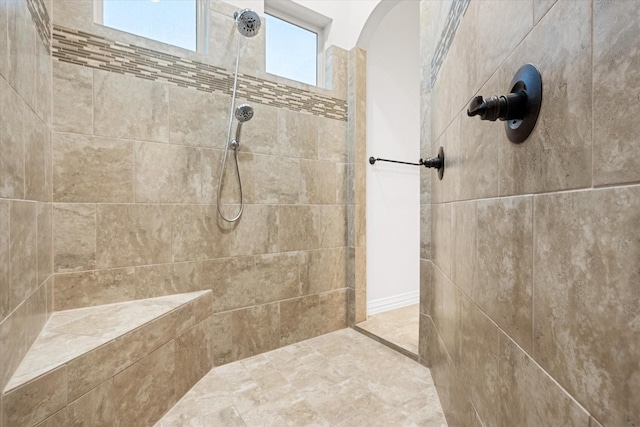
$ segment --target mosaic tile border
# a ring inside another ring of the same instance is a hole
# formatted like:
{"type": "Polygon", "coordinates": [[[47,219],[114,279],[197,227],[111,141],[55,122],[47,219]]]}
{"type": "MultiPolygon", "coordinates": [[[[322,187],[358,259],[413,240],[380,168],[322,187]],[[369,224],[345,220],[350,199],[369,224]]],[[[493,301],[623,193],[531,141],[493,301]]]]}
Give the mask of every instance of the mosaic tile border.
{"type": "Polygon", "coordinates": [[[49,49],[51,44],[51,23],[50,18],[43,0],[26,0],[26,3],[41,40],[47,49],[49,49]]]}
{"type": "MultiPolygon", "coordinates": [[[[121,42],[111,40],[88,33],[53,25],[52,54],[57,60],[82,66],[129,75],[148,80],[157,81],[207,92],[216,92],[232,95],[233,73],[223,68],[214,66],[121,42]]],[[[342,121],[347,121],[347,101],[322,95],[247,75],[239,74],[237,92],[239,97],[258,103],[312,114],[342,121]]]]}
{"type": "Polygon", "coordinates": [[[437,79],[438,74],[444,60],[450,48],[461,19],[468,7],[470,0],[453,0],[445,25],[431,63],[431,68],[430,85],[433,87],[437,79]]]}

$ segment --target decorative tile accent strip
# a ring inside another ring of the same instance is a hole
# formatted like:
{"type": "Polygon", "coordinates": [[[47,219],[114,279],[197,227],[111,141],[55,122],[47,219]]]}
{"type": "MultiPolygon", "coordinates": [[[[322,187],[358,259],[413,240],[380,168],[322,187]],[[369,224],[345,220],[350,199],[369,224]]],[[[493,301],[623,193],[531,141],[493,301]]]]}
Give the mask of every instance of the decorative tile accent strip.
{"type": "Polygon", "coordinates": [[[460,22],[461,18],[465,13],[470,2],[470,0],[453,0],[447,19],[445,26],[442,33],[431,63],[431,78],[430,83],[432,88],[435,83],[438,73],[451,45],[460,22]]]}
{"type": "MultiPolygon", "coordinates": [[[[121,42],[113,41],[88,33],[54,25],[52,51],[53,57],[61,61],[102,70],[125,74],[149,80],[163,82],[183,87],[188,87],[207,92],[217,92],[232,95],[233,74],[225,69],[121,42]]],[[[347,120],[347,101],[318,94],[247,75],[238,74],[237,96],[257,103],[279,107],[345,121],[347,120]]]]}
{"type": "Polygon", "coordinates": [[[27,6],[34,22],[41,40],[47,49],[49,49],[51,42],[51,22],[43,0],[26,0],[27,6]]]}

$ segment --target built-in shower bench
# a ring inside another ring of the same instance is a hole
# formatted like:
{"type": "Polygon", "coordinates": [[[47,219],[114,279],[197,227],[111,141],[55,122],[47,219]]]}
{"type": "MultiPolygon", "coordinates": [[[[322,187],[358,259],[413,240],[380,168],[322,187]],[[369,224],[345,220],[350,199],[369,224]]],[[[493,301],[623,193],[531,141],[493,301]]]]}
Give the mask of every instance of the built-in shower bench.
{"type": "Polygon", "coordinates": [[[202,343],[197,326],[212,315],[212,294],[209,290],[57,312],[53,313],[35,342],[3,391],[1,401],[3,426],[34,426],[44,421],[53,425],[152,425],[212,366],[202,366],[194,372],[191,356],[202,343]]]}

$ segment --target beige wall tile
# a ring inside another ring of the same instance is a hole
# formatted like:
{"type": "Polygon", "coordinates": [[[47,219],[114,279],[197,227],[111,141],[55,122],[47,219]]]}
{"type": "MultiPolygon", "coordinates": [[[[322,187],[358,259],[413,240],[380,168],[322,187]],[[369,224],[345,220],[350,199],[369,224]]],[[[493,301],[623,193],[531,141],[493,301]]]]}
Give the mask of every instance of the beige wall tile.
{"type": "Polygon", "coordinates": [[[51,134],[45,123],[40,120],[30,109],[25,109],[25,133],[24,150],[25,158],[24,162],[25,172],[25,198],[30,200],[51,201],[51,189],[46,186],[51,183],[51,176],[45,177],[46,173],[52,169],[46,167],[46,162],[51,160],[50,152],[51,146],[51,134]]]}
{"type": "Polygon", "coordinates": [[[321,117],[318,120],[318,159],[323,160],[337,162],[348,162],[347,137],[347,122],[321,117]]]}
{"type": "Polygon", "coordinates": [[[635,121],[640,111],[639,103],[631,101],[640,94],[640,54],[636,51],[638,30],[640,29],[640,5],[635,2],[609,2],[598,0],[594,2],[594,20],[593,59],[594,63],[593,88],[594,107],[593,114],[594,143],[593,148],[594,185],[600,185],[640,181],[640,156],[635,129],[635,121]]]}
{"type": "Polygon", "coordinates": [[[432,205],[432,218],[431,227],[433,240],[431,245],[432,259],[436,266],[447,275],[450,275],[451,269],[451,204],[441,204],[437,205],[432,205]]]}
{"type": "Polygon", "coordinates": [[[354,165],[354,204],[364,206],[366,203],[366,170],[368,163],[356,162],[354,165]]]}
{"type": "MultiPolygon", "coordinates": [[[[259,104],[239,98],[236,102],[236,106],[242,103],[249,103],[254,109],[254,115],[252,119],[244,124],[242,128],[241,143],[241,152],[247,152],[259,154],[267,154],[285,156],[290,156],[287,148],[282,146],[278,139],[278,108],[276,107],[259,104]]],[[[224,147],[224,137],[220,141],[220,146],[224,147]]],[[[235,128],[233,128],[231,137],[235,137],[235,128]]],[[[226,129],[224,135],[226,136],[226,129]]]]}
{"type": "Polygon", "coordinates": [[[499,424],[499,413],[495,410],[496,398],[502,390],[499,381],[501,377],[498,373],[500,331],[486,315],[479,310],[469,298],[462,296],[461,300],[460,323],[460,344],[456,358],[461,373],[464,386],[478,414],[486,425],[521,425],[517,423],[509,423],[499,424]]]}
{"type": "Polygon", "coordinates": [[[86,134],[92,134],[93,130],[93,69],[55,60],[52,64],[53,116],[53,131],[86,134]]]}
{"type": "Polygon", "coordinates": [[[313,206],[280,206],[279,211],[280,224],[278,237],[279,245],[279,249],[286,252],[290,251],[303,250],[318,248],[320,242],[320,238],[316,229],[316,224],[320,224],[320,212],[318,208],[313,206]]]}
{"type": "MultiPolygon", "coordinates": [[[[10,233],[0,233],[0,323],[9,314],[12,308],[10,294],[11,296],[10,285],[11,281],[10,272],[11,259],[10,244],[10,233]]],[[[10,220],[10,201],[0,200],[0,229],[5,230],[9,230],[10,220]]]]}
{"type": "Polygon", "coordinates": [[[24,329],[21,323],[24,319],[24,306],[20,306],[12,315],[5,318],[0,324],[0,354],[4,363],[0,367],[0,384],[4,387],[8,382],[23,358],[27,350],[24,346],[25,336],[24,329]]]}
{"type": "Polygon", "coordinates": [[[199,323],[213,314],[213,296],[211,292],[207,292],[190,303],[192,307],[194,320],[195,323],[199,323]]]}
{"type": "Polygon", "coordinates": [[[255,273],[255,257],[251,256],[247,257],[237,257],[208,260],[202,263],[204,281],[203,285],[212,289],[213,295],[213,304],[214,312],[225,311],[255,305],[256,293],[256,289],[259,285],[260,278],[255,273]]]}
{"type": "Polygon", "coordinates": [[[36,51],[35,49],[38,36],[26,3],[24,2],[11,2],[8,6],[8,36],[11,61],[10,64],[8,81],[31,108],[35,105],[35,87],[36,51]]]}
{"type": "Polygon", "coordinates": [[[186,262],[182,263],[177,263],[146,266],[140,266],[135,268],[135,299],[147,298],[182,293],[193,292],[203,289],[204,278],[202,268],[202,264],[198,262],[186,262]]]}
{"type": "MultiPolygon", "coordinates": [[[[446,179],[442,179],[442,188],[438,183],[434,189],[434,202],[443,202],[456,201],[461,199],[462,176],[463,170],[467,165],[465,164],[461,154],[461,140],[462,120],[466,118],[461,115],[456,116],[450,126],[449,126],[440,140],[439,146],[442,146],[445,153],[445,169],[446,179]]],[[[436,182],[435,178],[432,182],[436,182]]]]}
{"type": "Polygon", "coordinates": [[[136,299],[135,268],[131,268],[90,271],[66,274],[59,274],[55,275],[54,294],[54,309],[58,311],[126,301],[136,299]]]}
{"type": "Polygon", "coordinates": [[[284,345],[292,344],[321,334],[321,323],[320,319],[321,311],[319,295],[312,295],[299,298],[280,302],[280,325],[281,343],[284,345]]]}
{"type": "Polygon", "coordinates": [[[91,28],[93,13],[93,5],[85,3],[81,0],[60,0],[55,2],[54,6],[51,10],[51,19],[53,23],[71,28],[83,30],[87,30],[91,28]]]}
{"type": "Polygon", "coordinates": [[[501,81],[508,82],[524,63],[531,62],[541,71],[544,88],[543,98],[544,106],[541,110],[537,123],[530,137],[522,144],[509,143],[505,133],[501,133],[499,160],[500,166],[500,194],[505,195],[533,193],[591,186],[592,176],[592,101],[591,90],[584,90],[592,85],[591,64],[591,3],[580,1],[563,1],[557,3],[540,22],[500,69],[501,81]]]}
{"type": "Polygon", "coordinates": [[[232,336],[232,312],[227,312],[223,313],[214,314],[204,321],[207,325],[207,331],[211,336],[212,344],[212,354],[214,366],[219,366],[230,362],[234,360],[234,356],[232,336]]]}
{"type": "Polygon", "coordinates": [[[47,306],[48,290],[50,286],[49,282],[45,282],[30,295],[7,317],[0,324],[0,358],[4,361],[0,366],[0,385],[3,389],[30,348],[40,333],[47,319],[47,306]]]}
{"type": "Polygon", "coordinates": [[[432,322],[431,317],[421,313],[419,321],[419,363],[426,367],[431,367],[431,356],[434,352],[432,348],[437,347],[432,344],[437,340],[437,334],[435,328],[432,322]]]}
{"type": "Polygon", "coordinates": [[[332,96],[342,99],[347,99],[347,95],[348,73],[347,68],[348,60],[346,51],[335,46],[331,46],[326,50],[325,69],[325,87],[333,91],[332,96]]]}
{"type": "Polygon", "coordinates": [[[474,295],[473,289],[476,272],[477,257],[486,255],[483,253],[479,254],[477,250],[476,237],[478,230],[478,225],[476,217],[476,201],[452,203],[451,207],[451,246],[453,254],[453,258],[451,264],[451,280],[468,296],[474,295]]]}
{"type": "MultiPolygon", "coordinates": [[[[498,183],[499,163],[497,162],[499,150],[499,144],[504,143],[499,136],[505,133],[503,123],[483,121],[475,117],[467,117],[466,112],[462,112],[460,120],[460,146],[457,163],[459,167],[460,180],[459,199],[465,200],[482,198],[495,197],[499,194],[498,183]]],[[[509,92],[508,82],[500,81],[495,75],[480,89],[479,94],[486,97],[503,94],[509,92]]],[[[445,168],[445,175],[451,172],[445,168]]],[[[447,150],[445,160],[449,153],[447,150]]]]}
{"type": "MultiPolygon", "coordinates": [[[[0,41],[0,75],[5,78],[8,78],[11,61],[9,43],[8,37],[3,37],[0,41]]],[[[2,2],[0,5],[0,31],[4,34],[8,34],[8,22],[9,6],[8,2],[2,2]]]]}
{"type": "Polygon", "coordinates": [[[64,366],[50,372],[34,381],[30,382],[19,388],[7,391],[3,398],[3,421],[5,426],[16,425],[34,425],[52,415],[66,405],[67,399],[67,374],[66,367],[64,366]]]}
{"type": "Polygon", "coordinates": [[[431,249],[432,244],[431,241],[431,205],[427,204],[421,204],[420,207],[420,258],[425,260],[427,259],[431,259],[432,252],[431,249]]]}
{"type": "Polygon", "coordinates": [[[13,198],[24,198],[24,171],[24,132],[25,104],[4,79],[0,79],[0,197],[13,198]]]}
{"type": "Polygon", "coordinates": [[[238,360],[278,348],[281,344],[280,335],[280,304],[275,303],[234,311],[231,314],[232,356],[232,360],[238,360]]]}
{"type": "Polygon", "coordinates": [[[360,48],[355,48],[349,51],[348,66],[348,101],[352,114],[349,114],[348,125],[348,137],[349,145],[348,160],[354,162],[366,162],[366,51],[360,48]]]}
{"type": "Polygon", "coordinates": [[[138,78],[100,71],[94,71],[94,134],[109,137],[164,142],[169,142],[168,86],[162,83],[142,80],[138,78]]]}
{"type": "Polygon", "coordinates": [[[221,233],[219,229],[217,220],[218,214],[215,205],[174,205],[172,208],[172,247],[173,261],[187,261],[209,259],[221,256],[222,248],[217,245],[220,240],[221,233]]]}
{"type": "MultiPolygon", "coordinates": [[[[474,90],[483,85],[508,56],[514,46],[518,45],[531,30],[533,26],[533,4],[532,0],[506,2],[490,1],[482,4],[471,2],[466,12],[454,42],[460,45],[463,60],[468,64],[469,69],[465,70],[470,80],[470,88],[474,90]],[[496,25],[487,26],[486,23],[495,19],[496,25]]],[[[467,91],[466,98],[470,98],[473,94],[467,91]]],[[[507,84],[509,80],[503,83],[507,84]]]]}
{"type": "MultiPolygon", "coordinates": [[[[37,208],[37,284],[40,285],[53,273],[53,232],[52,228],[53,224],[53,207],[51,203],[38,203],[37,208]]],[[[0,247],[3,245],[0,242],[0,247]]],[[[0,259],[3,257],[0,254],[0,259]]]]}
{"type": "Polygon", "coordinates": [[[69,421],[67,407],[65,407],[37,425],[37,427],[65,427],[69,425],[69,421]]]}
{"type": "Polygon", "coordinates": [[[439,268],[434,267],[432,279],[433,299],[433,312],[432,317],[435,325],[442,340],[447,353],[452,359],[456,357],[458,353],[459,339],[461,331],[460,323],[461,301],[461,294],[455,286],[442,272],[439,268]]]}
{"type": "Polygon", "coordinates": [[[115,415],[115,426],[127,426],[142,423],[146,425],[154,424],[178,399],[176,392],[176,379],[175,362],[176,346],[174,340],[170,342],[156,351],[120,373],[113,378],[113,388],[115,399],[114,405],[115,415]]]}
{"type": "Polygon", "coordinates": [[[139,203],[214,203],[217,189],[219,165],[222,153],[217,150],[212,150],[156,143],[138,142],[135,145],[135,200],[139,203]]]}
{"type": "Polygon", "coordinates": [[[367,318],[366,281],[366,249],[361,246],[355,248],[355,296],[356,300],[355,311],[355,323],[365,321],[367,318]]]}
{"type": "Polygon", "coordinates": [[[362,247],[366,245],[366,204],[354,205],[354,238],[355,240],[354,245],[357,247],[362,247]]]}
{"type": "Polygon", "coordinates": [[[347,209],[343,206],[332,206],[319,206],[321,222],[315,227],[319,235],[319,244],[321,248],[342,247],[347,245],[347,209]]]}
{"type": "Polygon", "coordinates": [[[300,202],[304,204],[336,204],[336,191],[337,183],[336,168],[334,163],[317,161],[302,160],[300,163],[300,202]]]}
{"type": "Polygon", "coordinates": [[[280,254],[269,254],[257,256],[255,260],[255,264],[252,281],[255,288],[255,300],[256,304],[263,304],[296,297],[301,296],[300,282],[299,278],[300,272],[297,253],[284,253],[280,254]]]}
{"type": "Polygon", "coordinates": [[[335,163],[336,171],[336,203],[345,205],[354,204],[354,163],[335,163]]]}
{"type": "Polygon", "coordinates": [[[501,425],[511,425],[534,426],[547,424],[552,421],[561,425],[581,426],[588,427],[590,418],[587,412],[574,400],[545,372],[525,353],[513,342],[507,336],[501,335],[500,340],[499,388],[500,416],[501,425]]]}
{"type": "Polygon", "coordinates": [[[302,295],[308,295],[347,287],[346,249],[343,247],[338,248],[323,249],[299,252],[300,278],[300,283],[302,295]]]}
{"type": "Polygon", "coordinates": [[[95,269],[96,237],[96,206],[91,204],[54,204],[53,210],[54,244],[54,272],[65,272],[95,269]]]}
{"type": "Polygon", "coordinates": [[[320,316],[319,325],[321,334],[335,331],[347,327],[347,289],[338,289],[340,290],[319,294],[320,316]]]}
{"type": "Polygon", "coordinates": [[[33,202],[11,201],[10,206],[10,288],[10,299],[12,307],[16,307],[37,288],[37,203],[33,202]]]}
{"type": "Polygon", "coordinates": [[[133,174],[134,168],[133,147],[131,142],[73,134],[53,133],[53,193],[54,201],[61,202],[101,202],[126,203],[134,201],[133,186],[133,174]]]}
{"type": "Polygon", "coordinates": [[[96,426],[105,427],[112,426],[114,422],[115,416],[114,407],[113,380],[108,380],[102,384],[68,405],[67,409],[68,415],[68,425],[96,426]]]}
{"type": "Polygon", "coordinates": [[[96,239],[96,264],[98,268],[106,268],[152,264],[166,263],[171,261],[171,212],[170,207],[161,205],[98,205],[96,219],[97,228],[96,239]]]}
{"type": "Polygon", "coordinates": [[[477,227],[476,280],[473,286],[473,299],[502,329],[527,351],[532,351],[533,257],[533,201],[531,197],[495,199],[477,202],[477,227]]]}
{"type": "Polygon", "coordinates": [[[201,322],[184,332],[175,339],[175,361],[176,397],[178,398],[185,394],[192,387],[213,367],[213,347],[212,336],[207,330],[208,322],[201,322]]]}
{"type": "Polygon", "coordinates": [[[173,206],[173,255],[174,261],[196,260],[209,259],[224,256],[247,255],[275,252],[278,244],[278,207],[266,205],[246,205],[242,220],[231,225],[225,224],[219,219],[215,206],[193,205],[189,206],[173,206]]]}
{"type": "MultiPolygon", "coordinates": [[[[298,159],[270,156],[257,155],[246,153],[239,153],[238,159],[243,186],[244,195],[246,203],[261,204],[291,204],[299,201],[301,190],[301,165],[298,159]]],[[[228,185],[235,185],[235,170],[226,182],[228,185]]],[[[234,162],[228,159],[227,168],[235,168],[234,162]]],[[[335,190],[335,186],[331,189],[335,190]]]]}
{"type": "Polygon", "coordinates": [[[640,192],[638,187],[568,193],[535,197],[535,222],[536,236],[535,265],[545,268],[536,268],[534,281],[535,359],[597,418],[605,425],[617,425],[640,420],[640,409],[634,399],[640,387],[637,371],[638,338],[636,330],[630,326],[638,316],[639,298],[636,285],[640,276],[637,267],[640,251],[638,232],[640,192]]]}
{"type": "Polygon", "coordinates": [[[168,86],[169,94],[169,116],[170,142],[176,144],[223,149],[227,133],[229,108],[229,96],[204,92],[193,89],[168,86]]]}
{"type": "Polygon", "coordinates": [[[278,141],[282,149],[286,150],[282,155],[312,159],[316,159],[318,154],[318,117],[310,114],[291,111],[284,109],[278,109],[278,141]]]}
{"type": "Polygon", "coordinates": [[[429,316],[433,313],[433,302],[434,302],[432,285],[433,265],[430,260],[420,259],[420,313],[429,316]]]}

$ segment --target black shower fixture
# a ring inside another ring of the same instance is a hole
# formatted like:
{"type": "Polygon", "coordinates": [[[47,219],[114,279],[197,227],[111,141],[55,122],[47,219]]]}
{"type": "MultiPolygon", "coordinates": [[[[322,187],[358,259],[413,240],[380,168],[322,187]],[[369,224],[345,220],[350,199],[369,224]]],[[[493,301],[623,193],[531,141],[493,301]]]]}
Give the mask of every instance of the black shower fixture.
{"type": "Polygon", "coordinates": [[[527,139],[535,126],[540,110],[542,99],[542,81],[540,71],[532,64],[524,64],[517,72],[510,84],[510,94],[485,98],[477,95],[471,102],[467,111],[468,116],[479,116],[483,120],[494,121],[498,119],[505,122],[506,133],[509,140],[515,143],[520,143],[527,139]]]}

